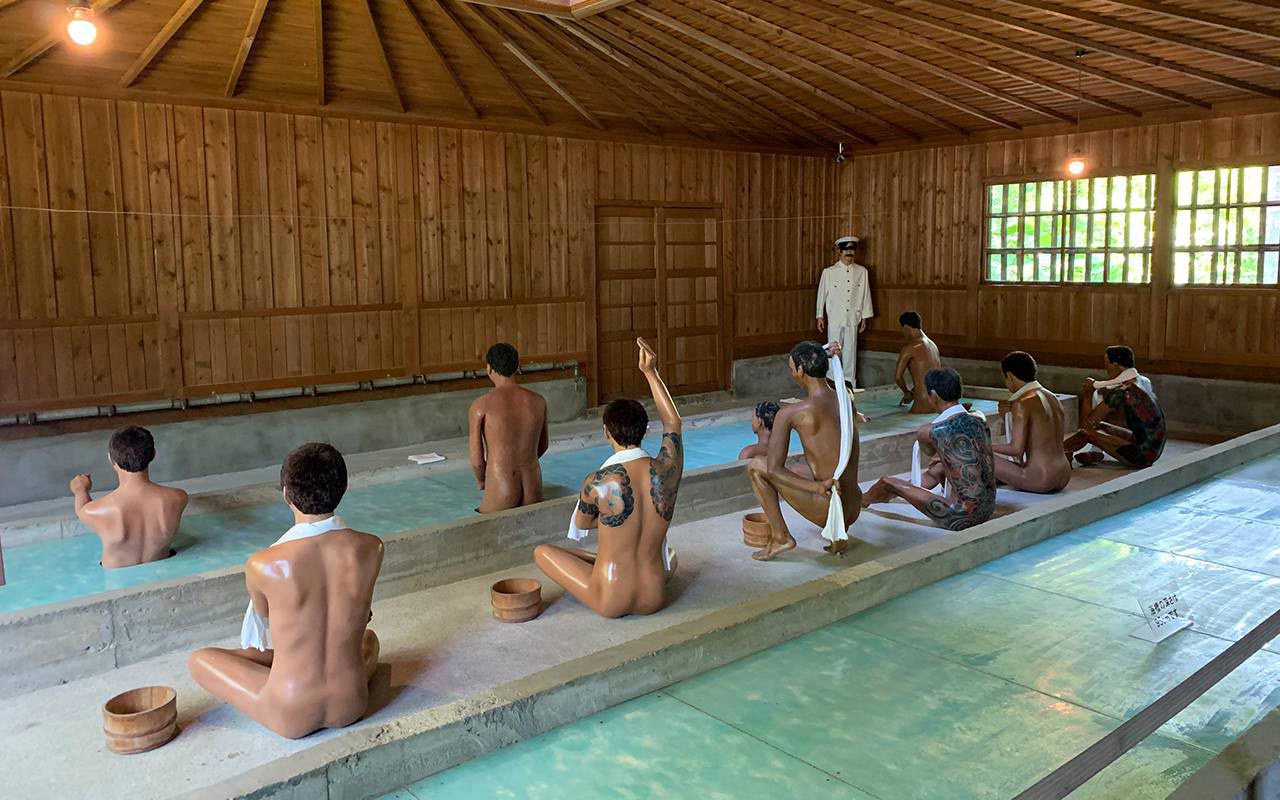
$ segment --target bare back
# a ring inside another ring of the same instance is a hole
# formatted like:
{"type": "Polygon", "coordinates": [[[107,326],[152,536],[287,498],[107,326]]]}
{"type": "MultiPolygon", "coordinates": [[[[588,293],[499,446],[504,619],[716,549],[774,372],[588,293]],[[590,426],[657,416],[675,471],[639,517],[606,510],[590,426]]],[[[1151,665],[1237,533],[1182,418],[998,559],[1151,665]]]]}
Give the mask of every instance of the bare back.
{"type": "Polygon", "coordinates": [[[251,557],[246,573],[251,596],[265,595],[274,649],[270,673],[260,696],[273,716],[279,714],[285,726],[307,732],[323,727],[342,727],[358,719],[368,708],[368,690],[362,643],[370,618],[374,586],[383,561],[383,543],[378,537],[346,528],[264,549],[251,557]]]}
{"type": "Polygon", "coordinates": [[[1025,458],[1024,465],[1028,478],[1045,481],[1046,485],[1065,486],[1070,479],[1071,465],[1064,453],[1062,443],[1065,437],[1065,414],[1060,400],[1053,392],[1043,388],[1032,391],[1012,403],[1014,414],[1025,416],[1026,431],[1024,435],[1025,458]]]}
{"type": "MultiPolygon", "coordinates": [[[[783,442],[789,442],[791,429],[797,433],[814,480],[825,481],[833,476],[839,463],[841,442],[838,399],[834,391],[826,391],[785,407],[779,411],[774,423],[774,436],[783,435],[783,442]]],[[[855,422],[850,460],[839,482],[842,497],[853,497],[858,490],[859,443],[855,422]]]]}
{"type": "Polygon", "coordinates": [[[539,458],[548,447],[547,406],[545,397],[513,383],[497,387],[474,402],[470,412],[471,459],[478,478],[482,476],[485,495],[479,510],[485,513],[537,502],[542,499],[542,480],[539,458]]]}
{"type": "Polygon", "coordinates": [[[928,371],[941,366],[939,351],[935,343],[926,335],[919,340],[908,344],[900,350],[900,358],[907,359],[909,372],[912,382],[912,403],[908,413],[933,413],[928,398],[928,392],[924,390],[924,378],[928,371]]]}
{"type": "Polygon", "coordinates": [[[188,501],[187,492],[149,482],[124,486],[83,506],[77,513],[78,517],[98,535],[102,543],[102,567],[121,568],[163,559],[171,556],[171,544],[188,501]]]}

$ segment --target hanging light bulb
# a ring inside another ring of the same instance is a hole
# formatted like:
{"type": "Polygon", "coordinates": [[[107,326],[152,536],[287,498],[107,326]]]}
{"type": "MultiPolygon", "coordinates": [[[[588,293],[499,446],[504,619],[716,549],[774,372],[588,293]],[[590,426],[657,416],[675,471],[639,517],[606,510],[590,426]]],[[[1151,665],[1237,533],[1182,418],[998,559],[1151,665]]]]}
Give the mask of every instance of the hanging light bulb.
{"type": "Polygon", "coordinates": [[[1078,144],[1080,133],[1080,126],[1081,114],[1080,107],[1083,103],[1084,97],[1082,89],[1083,75],[1082,60],[1088,51],[1083,49],[1077,49],[1074,54],[1077,66],[1077,103],[1075,128],[1069,139],[1075,144],[1072,154],[1066,165],[1067,173],[1073,176],[1080,176],[1086,171],[1087,163],[1078,144]]]}
{"type": "Polygon", "coordinates": [[[93,10],[89,0],[75,0],[66,8],[70,18],[67,24],[67,34],[74,43],[81,46],[88,46],[96,40],[97,34],[97,27],[93,20],[93,10]]]}
{"type": "Polygon", "coordinates": [[[1082,175],[1085,171],[1087,164],[1078,148],[1073,154],[1067,165],[1067,172],[1074,176],[1082,175]]]}

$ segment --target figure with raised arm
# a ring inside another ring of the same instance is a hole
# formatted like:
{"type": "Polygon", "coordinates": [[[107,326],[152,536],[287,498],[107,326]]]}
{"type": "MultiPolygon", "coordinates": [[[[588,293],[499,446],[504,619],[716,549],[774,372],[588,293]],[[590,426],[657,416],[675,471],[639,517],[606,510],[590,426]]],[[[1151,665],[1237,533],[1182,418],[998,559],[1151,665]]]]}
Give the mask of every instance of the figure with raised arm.
{"type": "Polygon", "coordinates": [[[91,498],[92,482],[90,474],[77,475],[69,484],[78,518],[97,534],[102,544],[101,566],[108,568],[122,568],[164,559],[174,554],[171,545],[188,502],[188,494],[180,489],[162,486],[151,481],[148,469],[156,454],[153,437],[146,428],[132,426],[115,431],[110,441],[108,455],[118,479],[118,488],[96,500],[91,498]]]}
{"type": "Polygon", "coordinates": [[[1166,420],[1148,380],[1136,371],[1132,350],[1124,346],[1107,347],[1104,360],[1107,379],[1102,381],[1086,380],[1084,389],[1088,395],[1099,394],[1101,403],[1084,403],[1086,413],[1080,429],[1064,440],[1063,449],[1069,458],[1072,454],[1081,465],[1095,464],[1103,460],[1105,452],[1127,467],[1144,468],[1156,462],[1163,452],[1167,434],[1166,420]],[[1091,443],[1101,451],[1079,452],[1091,443]],[[1105,421],[1114,414],[1123,424],[1105,421]]]}
{"type": "Polygon", "coordinates": [[[1005,384],[1011,393],[1007,443],[992,444],[992,450],[998,457],[994,462],[997,481],[1018,490],[1039,493],[1054,493],[1066,488],[1071,476],[1071,462],[1064,454],[1061,444],[1064,437],[1064,411],[1059,397],[1036,381],[1037,365],[1032,355],[1022,351],[1014,351],[1005,356],[1001,363],[1005,384]]]}
{"type": "Polygon", "coordinates": [[[615,453],[584,480],[569,528],[570,539],[582,540],[592,528],[600,534],[597,552],[542,544],[535,549],[535,562],[542,572],[588,607],[605,617],[655,613],[666,605],[665,584],[676,569],[674,554],[666,541],[683,472],[682,422],[669,392],[659,374],[656,352],[642,339],[637,339],[640,371],[647,380],[664,430],[658,455],[651,457],[641,446],[649,422],[644,406],[632,399],[612,400],[603,413],[604,434],[615,453]]]}
{"type": "Polygon", "coordinates": [[[515,376],[519,368],[519,354],[511,344],[499,343],[490,347],[486,354],[487,373],[495,388],[475,401],[469,409],[469,448],[470,462],[477,484],[484,494],[477,512],[484,513],[512,508],[539,502],[543,499],[543,486],[539,458],[548,450],[549,442],[546,399],[541,395],[517,384],[515,376]]]}
{"type": "Polygon", "coordinates": [[[939,351],[936,345],[922,330],[922,321],[918,312],[908,311],[900,315],[899,321],[905,341],[899,353],[895,371],[895,383],[902,392],[902,398],[899,405],[910,405],[908,413],[915,414],[930,413],[932,409],[923,386],[924,375],[930,370],[941,366],[939,351]],[[906,377],[909,373],[912,386],[907,386],[906,377]]]}
{"type": "Polygon", "coordinates": [[[203,688],[282,737],[299,738],[320,729],[344,727],[364,716],[369,704],[369,682],[375,671],[380,648],[379,639],[369,627],[374,586],[383,560],[383,542],[376,536],[350,529],[334,513],[347,487],[347,470],[341,454],[329,444],[311,443],[294,450],[285,460],[280,473],[283,499],[293,513],[295,524],[273,545],[252,555],[244,566],[250,602],[241,631],[241,649],[205,648],[192,653],[187,664],[194,678],[203,688]]]}
{"type": "Polygon", "coordinates": [[[771,401],[762,401],[757,404],[753,412],[752,423],[752,431],[757,437],[757,442],[742,448],[737,459],[745,461],[758,456],[763,456],[767,454],[774,422],[780,407],[778,403],[771,401]]]}

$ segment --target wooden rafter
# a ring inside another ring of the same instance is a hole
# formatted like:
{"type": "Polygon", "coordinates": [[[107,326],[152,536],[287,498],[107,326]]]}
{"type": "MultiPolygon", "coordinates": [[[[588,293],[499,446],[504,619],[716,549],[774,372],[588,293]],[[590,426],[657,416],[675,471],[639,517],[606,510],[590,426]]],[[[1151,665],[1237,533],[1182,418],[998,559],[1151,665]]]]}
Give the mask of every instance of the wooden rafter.
{"type": "MultiPolygon", "coordinates": [[[[680,48],[681,44],[663,32],[655,29],[648,31],[657,43],[651,43],[627,30],[601,18],[583,22],[598,34],[606,37],[617,47],[643,61],[638,52],[642,51],[650,69],[665,74],[672,74],[679,84],[697,93],[726,115],[749,127],[758,126],[758,120],[751,119],[747,110],[773,121],[785,129],[815,144],[824,145],[832,140],[827,132],[819,134],[739,92],[725,82],[716,79],[712,73],[694,68],[685,57],[676,57],[672,48],[680,48]]],[[[701,51],[690,50],[697,60],[725,71],[753,85],[754,79],[744,75],[701,51]]]]}
{"type": "MultiPolygon", "coordinates": [[[[471,32],[452,9],[447,6],[448,0],[434,0],[437,8],[448,17],[454,26],[501,78],[535,119],[543,125],[547,124],[547,118],[523,90],[507,73],[498,63],[494,57],[471,32]]],[[[466,7],[467,11],[472,15],[473,19],[477,18],[474,9],[466,7]]]]}
{"type": "Polygon", "coordinates": [[[131,86],[139,76],[154,60],[186,22],[202,4],[205,0],[185,0],[150,42],[121,78],[120,85],[125,88],[131,86]]]}
{"type": "MultiPolygon", "coordinates": [[[[638,6],[631,9],[636,13],[658,23],[689,36],[695,40],[786,82],[823,101],[828,107],[841,109],[852,115],[865,116],[866,112],[849,103],[733,46],[694,28],[644,6],[638,6]]],[[[771,96],[824,123],[832,125],[842,134],[865,144],[874,144],[875,140],[862,133],[833,124],[829,115],[821,115],[805,104],[800,103],[758,81],[758,86],[765,86],[771,96]]]]}
{"type": "Polygon", "coordinates": [[[1280,29],[1270,28],[1252,21],[1239,20],[1189,8],[1184,6],[1173,6],[1158,0],[1107,0],[1110,4],[1144,10],[1175,19],[1188,20],[1223,29],[1280,41],[1280,29]]]}
{"type": "Polygon", "coordinates": [[[1228,46],[1158,29],[1091,11],[1074,9],[1046,0],[1008,0],[1015,4],[1063,17],[1081,21],[1167,43],[1235,60],[1252,65],[1259,65],[1274,68],[1280,67],[1280,59],[1262,54],[1251,53],[1228,46]]]}
{"type": "MultiPolygon", "coordinates": [[[[57,45],[67,40],[66,32],[60,28],[54,33],[46,35],[18,53],[0,68],[0,77],[7,78],[12,76],[29,66],[57,45]]],[[[100,0],[92,5],[95,16],[101,16],[125,0],[100,0]]]]}
{"type": "MultiPolygon", "coordinates": [[[[860,15],[844,7],[818,3],[813,0],[790,0],[810,7],[827,17],[856,26],[857,31],[869,34],[884,34],[935,52],[946,57],[984,68],[998,74],[1049,90],[1067,97],[1078,98],[1092,105],[1111,111],[1136,117],[1142,115],[1138,110],[1091,94],[1078,91],[1077,87],[1057,83],[1028,73],[1023,69],[1007,65],[977,54],[968,52],[883,21],[860,15]]],[[[946,32],[948,28],[939,21],[928,23],[921,20],[922,26],[946,32]]],[[[885,6],[870,0],[860,0],[863,5],[887,11],[885,6]]],[[[839,27],[842,32],[849,33],[850,27],[839,27]]]]}
{"type": "Polygon", "coordinates": [[[1208,109],[1210,104],[1194,98],[1091,66],[1077,63],[1070,58],[1046,52],[1006,36],[1002,36],[966,27],[950,20],[945,20],[881,0],[855,0],[860,4],[890,12],[915,21],[937,27],[952,35],[1015,52],[1028,58],[1092,76],[1121,86],[1182,104],[1208,109]]]}
{"type": "MultiPolygon", "coordinates": [[[[1012,29],[1035,34],[1094,51],[1203,80],[1258,95],[1280,98],[1280,91],[1270,89],[1157,57],[1144,54],[1088,37],[961,3],[954,0],[922,0],[926,3],[971,15],[988,21],[997,22],[1012,29]]],[[[1210,103],[1184,94],[1150,87],[1148,91],[1175,101],[1208,109],[1212,107],[1210,103]]],[[[1089,72],[1093,68],[1083,67],[1084,71],[1089,72]]],[[[1101,75],[1111,75],[1103,71],[1101,75]]]]}
{"type": "MultiPolygon", "coordinates": [[[[1074,122],[1074,116],[1036,102],[1021,98],[1010,92],[998,90],[980,82],[883,44],[859,33],[843,30],[844,34],[852,36],[860,47],[890,59],[907,64],[930,74],[961,85],[999,101],[1026,109],[1045,116],[1067,122],[1074,122]]],[[[767,0],[759,0],[760,4],[780,12],[787,11],[767,0]]],[[[761,19],[760,21],[770,29],[779,27],[761,19]]],[[[804,5],[821,8],[812,2],[804,5]]],[[[790,0],[793,7],[797,5],[796,0],[790,0]]],[[[827,45],[820,45],[825,49],[834,49],[827,45]]]]}
{"type": "Polygon", "coordinates": [[[314,38],[314,55],[316,67],[318,104],[324,106],[327,101],[323,15],[323,0],[313,0],[314,38]]]}
{"type": "Polygon", "coordinates": [[[2,11],[6,8],[15,4],[21,0],[0,0],[0,11],[2,11]]]}
{"type": "Polygon", "coordinates": [[[359,4],[364,9],[367,22],[375,44],[375,53],[394,101],[396,107],[402,114],[407,110],[393,72],[380,31],[379,31],[372,6],[372,0],[366,0],[359,4]]]}
{"type": "Polygon", "coordinates": [[[479,120],[482,116],[477,106],[454,67],[449,60],[429,27],[409,0],[400,0],[403,5],[427,43],[428,47],[441,63],[451,83],[460,96],[472,116],[479,120]]]}
{"type": "Polygon", "coordinates": [[[550,18],[561,28],[626,68],[631,68],[632,64],[615,48],[595,37],[583,29],[559,18],[550,18]]]}
{"type": "Polygon", "coordinates": [[[268,0],[254,0],[254,4],[247,22],[244,35],[241,40],[225,90],[225,95],[230,98],[236,94],[243,70],[252,48],[267,6],[268,0]]]}
{"type": "MultiPolygon", "coordinates": [[[[943,93],[898,75],[879,66],[793,32],[757,16],[730,6],[716,0],[703,0],[728,16],[764,31],[770,35],[769,41],[788,42],[796,48],[838,53],[859,69],[878,76],[895,84],[909,87],[918,94],[1002,127],[1018,130],[1020,125],[967,103],[956,100],[943,93]]],[[[778,48],[774,51],[851,90],[870,94],[883,102],[888,100],[890,105],[917,116],[922,113],[914,107],[850,79],[845,75],[825,67],[799,55],[799,50],[790,48],[778,48]]],[[[936,116],[925,115],[936,124],[958,133],[965,133],[964,129],[936,116]]]]}

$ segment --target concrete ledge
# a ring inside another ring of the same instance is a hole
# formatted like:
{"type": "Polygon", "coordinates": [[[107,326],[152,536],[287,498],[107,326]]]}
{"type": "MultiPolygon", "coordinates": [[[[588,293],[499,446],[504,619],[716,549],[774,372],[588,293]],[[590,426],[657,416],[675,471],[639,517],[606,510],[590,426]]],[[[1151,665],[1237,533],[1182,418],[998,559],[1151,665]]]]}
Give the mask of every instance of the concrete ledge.
{"type": "Polygon", "coordinates": [[[1169,796],[1167,800],[1276,800],[1280,795],[1280,709],[1275,709],[1252,726],[1225,749],[1201,768],[1169,796]]]}
{"type": "Polygon", "coordinates": [[[1187,455],[1065,497],[1055,498],[957,534],[949,535],[773,593],[750,600],[496,687],[483,693],[402,717],[385,724],[353,730],[295,754],[184,796],[190,798],[259,797],[362,798],[379,795],[470,759],[781,643],[913,590],[1094,521],[1130,509],[1280,449],[1280,425],[1187,455]]]}

